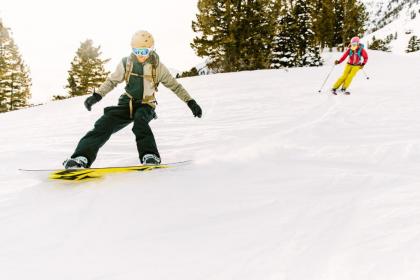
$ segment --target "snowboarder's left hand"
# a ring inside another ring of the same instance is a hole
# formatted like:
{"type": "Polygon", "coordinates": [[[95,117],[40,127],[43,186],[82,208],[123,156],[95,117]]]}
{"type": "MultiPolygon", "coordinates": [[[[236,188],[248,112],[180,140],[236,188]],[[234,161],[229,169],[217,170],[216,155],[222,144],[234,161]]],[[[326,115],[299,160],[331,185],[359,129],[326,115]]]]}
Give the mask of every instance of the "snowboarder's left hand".
{"type": "Polygon", "coordinates": [[[336,65],[340,64],[339,60],[335,60],[334,64],[336,65]]]}
{"type": "Polygon", "coordinates": [[[91,95],[91,96],[86,99],[84,103],[85,106],[88,111],[91,111],[91,107],[102,99],[102,96],[99,94],[95,92],[91,95]]]}
{"type": "Polygon", "coordinates": [[[360,64],[360,69],[363,69],[365,65],[366,64],[360,64]]]}
{"type": "Polygon", "coordinates": [[[201,118],[202,114],[202,110],[200,106],[196,103],[196,101],[192,99],[193,100],[188,101],[187,104],[188,106],[191,110],[195,118],[196,117],[201,118]]]}

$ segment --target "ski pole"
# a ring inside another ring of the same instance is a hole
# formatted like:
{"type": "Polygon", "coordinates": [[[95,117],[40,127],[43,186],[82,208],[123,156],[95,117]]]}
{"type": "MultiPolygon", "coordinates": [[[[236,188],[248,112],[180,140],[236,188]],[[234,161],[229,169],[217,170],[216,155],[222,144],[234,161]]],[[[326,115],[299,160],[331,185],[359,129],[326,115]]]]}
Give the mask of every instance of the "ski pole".
{"type": "Polygon", "coordinates": [[[362,67],[362,72],[363,72],[367,80],[371,79],[370,78],[367,74],[363,68],[362,67]]]}
{"type": "Polygon", "coordinates": [[[320,93],[321,93],[322,90],[327,81],[333,70],[334,70],[335,64],[333,64],[333,65],[327,76],[324,81],[319,91],[317,92],[320,93]]]}

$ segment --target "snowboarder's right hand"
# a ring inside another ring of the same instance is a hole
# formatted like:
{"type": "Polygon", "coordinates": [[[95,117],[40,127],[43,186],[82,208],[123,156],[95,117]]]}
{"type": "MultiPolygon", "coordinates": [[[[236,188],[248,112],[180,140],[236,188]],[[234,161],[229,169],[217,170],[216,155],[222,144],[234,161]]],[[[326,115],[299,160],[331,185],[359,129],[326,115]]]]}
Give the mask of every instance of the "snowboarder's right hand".
{"type": "Polygon", "coordinates": [[[335,62],[335,66],[336,65],[340,64],[339,60],[335,60],[334,64],[335,62]]]}
{"type": "Polygon", "coordinates": [[[102,96],[99,94],[95,92],[91,95],[91,96],[86,99],[84,103],[85,106],[88,111],[91,111],[91,107],[102,99],[102,96]]]}
{"type": "Polygon", "coordinates": [[[196,101],[192,99],[193,100],[188,101],[187,104],[188,106],[191,110],[195,118],[196,117],[201,118],[202,114],[202,110],[200,106],[196,103],[196,101]]]}

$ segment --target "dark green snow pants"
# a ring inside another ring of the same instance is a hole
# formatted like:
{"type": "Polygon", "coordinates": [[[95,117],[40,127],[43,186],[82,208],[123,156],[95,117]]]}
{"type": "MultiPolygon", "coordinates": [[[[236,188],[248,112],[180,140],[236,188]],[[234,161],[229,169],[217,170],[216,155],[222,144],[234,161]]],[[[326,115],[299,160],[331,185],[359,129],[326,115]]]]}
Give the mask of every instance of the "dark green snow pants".
{"type": "Polygon", "coordinates": [[[104,110],[104,115],[96,121],[93,130],[89,131],[79,142],[72,158],[79,156],[85,156],[88,160],[89,168],[96,158],[99,149],[108,141],[112,134],[122,129],[134,121],[134,124],[132,130],[135,135],[140,161],[145,154],[154,154],[160,157],[157,148],[154,136],[149,124],[150,121],[156,116],[153,108],[147,105],[138,105],[134,107],[135,112],[133,119],[130,119],[130,115],[128,106],[116,106],[106,107],[104,110]]]}

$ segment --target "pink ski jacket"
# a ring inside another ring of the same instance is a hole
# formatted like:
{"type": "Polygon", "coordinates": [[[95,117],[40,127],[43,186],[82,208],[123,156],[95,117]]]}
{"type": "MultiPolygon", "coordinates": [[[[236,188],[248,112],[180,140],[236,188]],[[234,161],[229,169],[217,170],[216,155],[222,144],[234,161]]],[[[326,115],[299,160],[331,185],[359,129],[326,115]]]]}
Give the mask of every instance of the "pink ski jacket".
{"type": "Polygon", "coordinates": [[[352,51],[349,47],[340,59],[339,62],[342,63],[348,56],[349,58],[349,59],[347,63],[351,65],[364,65],[367,63],[368,59],[368,55],[365,49],[364,48],[359,46],[355,51],[352,51]],[[361,58],[363,58],[363,62],[362,63],[361,58]]]}

